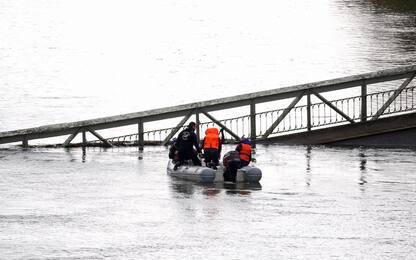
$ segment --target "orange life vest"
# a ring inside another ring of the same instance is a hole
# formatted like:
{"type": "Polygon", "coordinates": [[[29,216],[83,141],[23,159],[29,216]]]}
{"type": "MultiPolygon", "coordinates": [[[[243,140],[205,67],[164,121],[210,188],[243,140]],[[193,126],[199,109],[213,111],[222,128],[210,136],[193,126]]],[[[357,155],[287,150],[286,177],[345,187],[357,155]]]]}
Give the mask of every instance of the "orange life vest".
{"type": "Polygon", "coordinates": [[[241,144],[240,159],[246,161],[250,161],[250,158],[252,150],[250,145],[248,144],[241,144]]]}
{"type": "Polygon", "coordinates": [[[205,132],[206,136],[204,140],[204,149],[212,148],[219,149],[219,132],[217,128],[208,128],[205,132]]]}

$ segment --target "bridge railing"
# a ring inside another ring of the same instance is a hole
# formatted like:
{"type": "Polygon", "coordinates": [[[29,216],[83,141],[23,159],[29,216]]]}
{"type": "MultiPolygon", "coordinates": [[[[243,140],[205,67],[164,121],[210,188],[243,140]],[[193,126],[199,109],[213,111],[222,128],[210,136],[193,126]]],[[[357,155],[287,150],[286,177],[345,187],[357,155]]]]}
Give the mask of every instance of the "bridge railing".
{"type": "MultiPolygon", "coordinates": [[[[337,113],[327,104],[323,102],[311,103],[311,127],[323,127],[348,123],[348,120],[337,113]]],[[[297,131],[307,130],[307,105],[294,106],[282,122],[279,124],[271,134],[285,134],[297,131]]],[[[403,89],[397,97],[387,108],[383,114],[385,116],[403,113],[416,110],[415,86],[411,86],[403,89]]],[[[359,122],[363,119],[361,106],[362,102],[362,96],[351,97],[333,100],[330,103],[345,113],[355,122],[359,122]]],[[[244,136],[254,138],[250,136],[250,115],[244,115],[242,116],[218,120],[232,131],[240,136],[244,136]]],[[[394,95],[395,90],[387,90],[366,95],[368,111],[366,119],[372,118],[387,100],[394,95]]],[[[259,130],[256,138],[261,137],[265,130],[269,128],[276,119],[284,113],[285,109],[277,109],[256,113],[255,116],[259,130]]],[[[158,129],[144,132],[144,140],[149,143],[160,144],[169,134],[174,128],[168,128],[158,129]]],[[[108,138],[107,141],[116,144],[137,144],[138,140],[138,133],[125,135],[108,138]]],[[[200,122],[200,132],[204,133],[206,128],[213,127],[218,127],[214,121],[200,122]]],[[[232,140],[232,136],[226,134],[227,140],[232,140]]],[[[95,140],[90,143],[97,143],[101,140],[95,140]]],[[[182,129],[186,127],[185,123],[182,127],[182,129]]]]}
{"type": "Polygon", "coordinates": [[[69,135],[63,145],[68,147],[78,134],[82,134],[82,145],[88,145],[86,133],[90,133],[107,146],[112,146],[117,140],[135,140],[142,150],[146,140],[166,144],[191,118],[201,126],[197,131],[200,135],[208,125],[213,123],[218,127],[224,129],[228,137],[237,140],[243,135],[248,136],[256,140],[265,140],[273,136],[296,131],[310,131],[314,128],[333,126],[339,124],[363,122],[369,120],[376,120],[381,116],[408,111],[414,108],[413,100],[414,90],[411,84],[416,74],[416,65],[409,66],[369,73],[281,88],[229,97],[127,114],[68,123],[50,125],[4,132],[0,132],[0,144],[16,142],[22,142],[22,146],[28,146],[29,140],[69,135]],[[98,130],[120,127],[130,125],[137,125],[137,133],[130,135],[111,138],[106,138],[98,134],[98,130]],[[250,112],[233,118],[219,120],[213,116],[212,112],[241,108],[248,107],[250,112]],[[367,87],[379,83],[394,83],[398,80],[404,80],[396,90],[367,94],[367,87]],[[360,95],[330,101],[322,95],[353,88],[360,88],[360,95]],[[147,130],[149,123],[182,117],[175,127],[153,130],[147,130]],[[287,100],[289,104],[280,109],[269,111],[258,111],[259,105],[271,102],[282,102],[287,100]],[[210,122],[202,122],[200,116],[207,118],[210,122]]]}

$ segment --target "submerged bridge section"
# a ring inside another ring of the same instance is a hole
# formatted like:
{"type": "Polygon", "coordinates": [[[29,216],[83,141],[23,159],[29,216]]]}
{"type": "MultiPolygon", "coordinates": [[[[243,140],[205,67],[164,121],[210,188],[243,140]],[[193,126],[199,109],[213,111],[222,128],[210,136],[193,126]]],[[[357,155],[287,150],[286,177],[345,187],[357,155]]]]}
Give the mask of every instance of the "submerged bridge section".
{"type": "Polygon", "coordinates": [[[68,136],[61,146],[66,147],[75,145],[92,146],[138,145],[141,151],[146,144],[158,144],[165,145],[191,120],[196,121],[199,126],[197,133],[200,138],[206,128],[213,126],[223,128],[229,141],[238,140],[244,135],[257,142],[277,142],[303,144],[324,144],[328,143],[359,144],[361,139],[365,144],[377,143],[377,140],[388,139],[392,142],[402,139],[396,136],[413,136],[413,128],[416,128],[416,104],[414,77],[416,76],[416,65],[409,66],[317,82],[218,99],[115,116],[68,123],[48,125],[5,132],[0,132],[0,144],[20,142],[23,147],[28,147],[30,140],[62,136],[68,136]],[[128,135],[105,137],[97,131],[116,128],[135,124],[137,131],[128,135]],[[161,121],[171,119],[178,120],[176,126],[160,128],[161,121]],[[72,144],[78,134],[82,135],[80,143],[72,144]],[[369,141],[368,136],[377,136],[382,138],[369,141]],[[94,140],[87,140],[87,134],[94,136],[94,140]]]}

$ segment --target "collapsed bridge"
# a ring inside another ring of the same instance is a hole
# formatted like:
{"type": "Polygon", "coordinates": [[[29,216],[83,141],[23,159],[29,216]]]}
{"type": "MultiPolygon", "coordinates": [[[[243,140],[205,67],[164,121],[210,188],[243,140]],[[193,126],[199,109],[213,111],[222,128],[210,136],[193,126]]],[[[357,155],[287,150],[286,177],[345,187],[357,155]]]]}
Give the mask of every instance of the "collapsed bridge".
{"type": "Polygon", "coordinates": [[[266,142],[276,142],[302,144],[375,144],[398,145],[402,142],[408,145],[416,145],[416,130],[416,105],[414,77],[416,76],[416,65],[413,65],[369,73],[252,93],[205,101],[139,112],[67,123],[47,125],[4,132],[0,132],[0,144],[20,142],[23,147],[28,147],[31,140],[63,136],[68,136],[64,142],[58,145],[63,147],[78,146],[96,146],[137,145],[141,151],[146,144],[166,145],[191,119],[198,124],[197,136],[201,138],[201,133],[208,127],[216,126],[224,129],[228,140],[239,140],[241,136],[250,137],[255,143],[266,142]],[[137,130],[132,134],[104,137],[98,130],[110,129],[135,124],[137,130]],[[158,122],[171,119],[178,120],[176,126],[154,129],[158,122]],[[79,133],[82,140],[78,143],[72,143],[79,133]],[[94,140],[87,140],[87,134],[94,136],[94,140]],[[222,118],[226,113],[237,116],[222,118]]]}

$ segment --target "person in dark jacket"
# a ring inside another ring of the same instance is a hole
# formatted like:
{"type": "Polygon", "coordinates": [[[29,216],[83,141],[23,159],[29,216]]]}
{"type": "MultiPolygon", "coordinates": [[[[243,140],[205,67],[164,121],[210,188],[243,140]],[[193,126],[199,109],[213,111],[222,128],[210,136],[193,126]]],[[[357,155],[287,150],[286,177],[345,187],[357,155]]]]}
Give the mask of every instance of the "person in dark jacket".
{"type": "Polygon", "coordinates": [[[201,162],[193,148],[195,147],[197,152],[201,154],[201,149],[199,146],[195,132],[196,127],[197,127],[195,122],[190,122],[187,128],[181,132],[179,134],[177,138],[176,145],[177,150],[178,148],[179,156],[179,161],[175,165],[174,171],[180,166],[184,164],[188,160],[192,160],[193,165],[201,166],[201,162]]]}
{"type": "Polygon", "coordinates": [[[223,173],[224,181],[236,182],[237,172],[240,167],[241,169],[241,163],[240,156],[239,152],[235,151],[229,151],[224,155],[223,159],[224,171],[223,173]]]}

